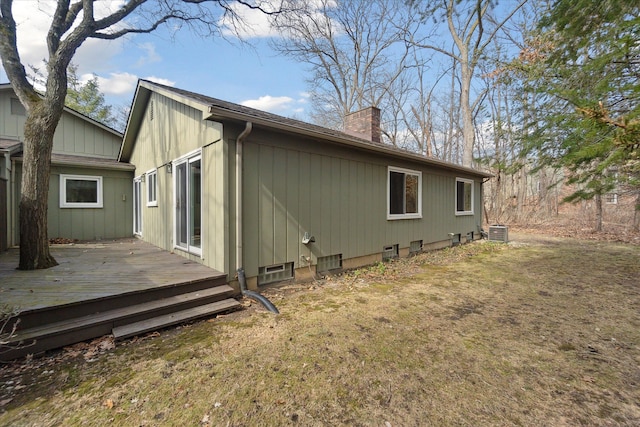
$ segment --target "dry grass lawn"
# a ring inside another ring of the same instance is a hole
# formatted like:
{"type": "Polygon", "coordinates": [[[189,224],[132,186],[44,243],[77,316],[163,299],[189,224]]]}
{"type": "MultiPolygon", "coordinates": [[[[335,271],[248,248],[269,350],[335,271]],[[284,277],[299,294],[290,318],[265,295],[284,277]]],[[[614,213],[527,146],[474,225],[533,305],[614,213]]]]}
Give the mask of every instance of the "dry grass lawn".
{"type": "Polygon", "coordinates": [[[113,350],[78,346],[49,359],[36,359],[0,367],[0,426],[284,426],[289,425],[312,426],[513,426],[640,426],[640,246],[624,244],[559,238],[516,235],[512,244],[479,242],[359,270],[315,284],[281,286],[264,292],[282,311],[277,317],[256,305],[239,312],[120,344],[113,350]]]}

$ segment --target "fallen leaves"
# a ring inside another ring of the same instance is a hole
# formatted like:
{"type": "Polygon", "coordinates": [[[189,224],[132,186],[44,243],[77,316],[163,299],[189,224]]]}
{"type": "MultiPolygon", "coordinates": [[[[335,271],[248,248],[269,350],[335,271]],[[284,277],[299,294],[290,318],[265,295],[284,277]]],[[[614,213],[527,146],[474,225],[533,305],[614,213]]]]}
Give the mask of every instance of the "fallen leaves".
{"type": "Polygon", "coordinates": [[[82,356],[87,361],[92,361],[97,356],[115,348],[115,341],[112,335],[108,335],[93,340],[89,342],[81,342],[64,348],[64,352],[67,357],[77,357],[82,356]]]}

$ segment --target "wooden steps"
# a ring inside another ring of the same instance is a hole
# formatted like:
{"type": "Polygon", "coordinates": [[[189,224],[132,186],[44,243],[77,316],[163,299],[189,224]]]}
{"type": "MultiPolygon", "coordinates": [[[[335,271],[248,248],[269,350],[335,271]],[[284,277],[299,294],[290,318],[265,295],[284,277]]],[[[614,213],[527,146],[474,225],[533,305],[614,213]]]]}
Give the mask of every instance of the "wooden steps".
{"type": "Polygon", "coordinates": [[[229,298],[224,300],[195,307],[137,322],[113,328],[113,334],[116,339],[123,339],[169,326],[173,325],[218,313],[238,308],[240,305],[237,300],[229,298]]]}
{"type": "Polygon", "coordinates": [[[0,352],[0,360],[9,360],[31,354],[35,354],[112,333],[118,340],[191,320],[239,308],[239,302],[229,296],[235,291],[229,286],[225,284],[193,291],[186,287],[183,293],[160,298],[152,294],[149,300],[141,302],[141,295],[137,293],[131,305],[114,304],[116,308],[43,324],[37,325],[18,331],[11,341],[10,346],[20,343],[33,344],[0,352]]]}

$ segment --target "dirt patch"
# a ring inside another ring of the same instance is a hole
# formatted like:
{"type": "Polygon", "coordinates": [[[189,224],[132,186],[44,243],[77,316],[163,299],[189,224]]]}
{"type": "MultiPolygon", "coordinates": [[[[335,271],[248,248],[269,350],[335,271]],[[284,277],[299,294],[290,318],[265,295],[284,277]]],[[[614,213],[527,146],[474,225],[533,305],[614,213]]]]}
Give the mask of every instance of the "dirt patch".
{"type": "Polygon", "coordinates": [[[275,316],[253,303],[244,311],[133,340],[110,350],[106,344],[86,356],[88,348],[48,362],[37,359],[0,366],[0,425],[198,425],[202,426],[297,425],[468,426],[491,425],[640,425],[640,247],[607,241],[576,239],[509,232],[513,244],[479,242],[365,268],[312,283],[267,289],[265,293],[278,307],[282,314],[275,316]]]}

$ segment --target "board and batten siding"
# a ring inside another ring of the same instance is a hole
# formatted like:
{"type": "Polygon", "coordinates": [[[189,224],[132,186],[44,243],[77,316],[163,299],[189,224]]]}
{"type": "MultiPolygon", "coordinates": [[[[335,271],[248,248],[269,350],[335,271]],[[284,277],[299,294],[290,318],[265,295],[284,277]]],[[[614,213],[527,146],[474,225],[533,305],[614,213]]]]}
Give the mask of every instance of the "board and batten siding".
{"type": "Polygon", "coordinates": [[[9,207],[7,198],[8,194],[7,187],[8,189],[8,181],[0,176],[0,253],[8,248],[8,230],[8,209],[9,207]]]}
{"type": "Polygon", "coordinates": [[[138,177],[152,170],[157,170],[157,206],[147,206],[147,194],[146,181],[142,186],[142,239],[166,250],[175,250],[190,259],[221,271],[229,272],[229,264],[227,246],[229,237],[228,222],[228,196],[226,183],[227,165],[225,158],[226,148],[222,141],[222,124],[203,120],[203,111],[157,93],[153,92],[146,106],[146,110],[131,155],[130,162],[136,166],[135,176],[138,177]],[[184,156],[201,149],[202,164],[202,256],[184,253],[179,249],[174,249],[174,224],[175,210],[173,173],[169,173],[168,165],[184,156]]]}
{"type": "MultiPolygon", "coordinates": [[[[132,236],[132,190],[131,183],[132,171],[106,170],[100,169],[53,165],[51,169],[48,200],[48,238],[62,238],[84,240],[97,240],[128,237],[132,236]],[[102,176],[103,208],[60,208],[60,174],[95,176],[102,176]]],[[[18,162],[16,169],[16,188],[20,188],[22,168],[18,162]]],[[[16,203],[14,207],[14,214],[18,219],[19,211],[16,203]]]]}
{"type": "Polygon", "coordinates": [[[380,254],[386,245],[398,244],[400,248],[408,248],[411,241],[422,240],[425,244],[449,240],[449,233],[465,235],[469,232],[477,233],[481,215],[481,183],[476,176],[474,190],[474,215],[455,216],[455,199],[456,177],[474,179],[447,170],[334,146],[328,143],[300,140],[274,133],[258,133],[250,134],[244,148],[244,222],[244,265],[248,277],[258,275],[258,267],[290,262],[297,268],[307,266],[301,262],[301,256],[310,256],[315,266],[318,257],[339,254],[345,259],[380,254]],[[422,172],[422,219],[387,220],[387,177],[388,165],[422,172]],[[315,242],[308,245],[301,243],[305,232],[315,236],[315,242]]]}
{"type": "MultiPolygon", "coordinates": [[[[117,159],[122,141],[118,135],[102,127],[89,119],[84,119],[68,112],[64,111],[56,129],[53,140],[53,153],[80,156],[87,156],[99,158],[117,159]]],[[[0,94],[0,137],[8,137],[23,140],[24,128],[26,115],[13,114],[11,105],[12,99],[17,103],[17,98],[12,90],[2,90],[0,94]]]]}
{"type": "Polygon", "coordinates": [[[120,149],[122,141],[120,137],[114,137],[114,134],[104,129],[97,126],[93,123],[68,113],[64,113],[63,118],[58,124],[54,136],[53,153],[81,156],[85,155],[100,158],[117,159],[120,149]]]}
{"type": "MultiPolygon", "coordinates": [[[[48,200],[48,237],[53,238],[59,237],[72,239],[87,240],[126,237],[132,236],[132,196],[131,181],[133,172],[123,169],[105,169],[81,165],[75,166],[62,166],[53,164],[51,171],[48,200]],[[103,177],[103,208],[60,208],[60,174],[99,176],[103,177]]],[[[98,159],[117,160],[122,141],[121,135],[89,119],[64,110],[55,132],[53,140],[53,154],[98,159]]],[[[0,92],[0,136],[19,141],[24,141],[25,112],[11,88],[4,87],[0,92]]],[[[10,200],[9,207],[13,239],[12,244],[19,244],[18,207],[20,195],[22,169],[21,161],[16,162],[15,181],[10,189],[10,200]]],[[[77,164],[83,160],[74,159],[77,164]]]]}
{"type": "Polygon", "coordinates": [[[18,138],[22,140],[24,125],[26,119],[26,115],[20,115],[12,114],[11,107],[11,98],[17,99],[11,90],[5,90],[0,92],[0,137],[18,138]]]}

